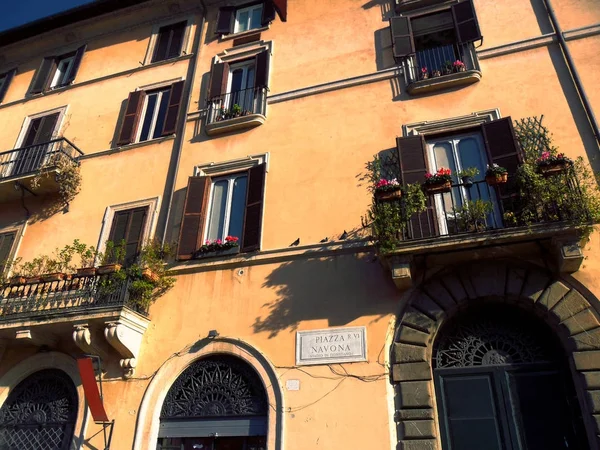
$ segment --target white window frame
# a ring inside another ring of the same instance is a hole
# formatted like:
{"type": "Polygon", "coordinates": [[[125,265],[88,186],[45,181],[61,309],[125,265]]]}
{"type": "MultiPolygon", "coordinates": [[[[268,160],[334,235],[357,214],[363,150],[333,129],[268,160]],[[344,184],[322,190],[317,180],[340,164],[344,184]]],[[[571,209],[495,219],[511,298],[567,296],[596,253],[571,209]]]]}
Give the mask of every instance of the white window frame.
{"type": "Polygon", "coordinates": [[[169,90],[166,86],[157,88],[158,89],[164,89],[157,92],[153,92],[145,95],[144,101],[144,105],[141,113],[137,131],[136,132],[136,137],[134,143],[145,142],[161,138],[160,136],[157,138],[153,138],[152,135],[154,134],[156,125],[157,118],[159,113],[160,105],[165,94],[169,95],[169,90]],[[154,95],[158,94],[156,106],[154,110],[149,132],[149,138],[144,141],[140,141],[143,124],[145,120],[149,98],[150,95],[154,95]]]}
{"type": "Polygon", "coordinates": [[[185,30],[182,42],[181,54],[180,57],[191,53],[191,47],[192,43],[190,37],[193,36],[192,27],[195,24],[192,16],[184,17],[179,17],[157,23],[153,25],[150,38],[149,43],[144,60],[143,65],[154,64],[160,64],[170,60],[157,61],[156,63],[152,63],[152,60],[157,43],[160,28],[182,22],[186,22],[185,30]]]}
{"type": "Polygon", "coordinates": [[[251,22],[252,12],[255,10],[260,9],[261,15],[262,18],[262,13],[264,6],[263,2],[255,5],[237,9],[235,14],[234,33],[239,33],[254,30],[262,27],[262,23],[259,23],[257,27],[251,28],[251,22]],[[247,26],[247,30],[240,31],[240,22],[239,15],[244,12],[248,12],[247,26]]]}
{"type": "Polygon", "coordinates": [[[12,274],[13,267],[12,266],[19,253],[20,247],[28,225],[27,221],[26,221],[20,225],[12,226],[8,226],[0,229],[0,234],[15,232],[15,241],[7,259],[7,264],[10,264],[11,266],[6,275],[8,279],[12,274]]]}
{"type": "Polygon", "coordinates": [[[57,87],[61,87],[65,84],[59,82],[62,77],[63,80],[68,78],[73,70],[75,55],[63,58],[57,58],[56,64],[56,68],[51,82],[49,86],[50,89],[53,89],[57,87]],[[60,70],[62,66],[66,66],[63,71],[60,70]]]}
{"type": "MultiPolygon", "coordinates": [[[[96,247],[99,253],[103,253],[106,248],[106,243],[109,238],[115,213],[121,211],[137,208],[144,207],[148,208],[147,220],[142,231],[142,245],[148,242],[155,234],[157,224],[159,207],[160,208],[161,196],[130,202],[109,206],[106,208],[102,223],[98,242],[96,247]]],[[[99,263],[98,257],[96,259],[95,264],[99,263]]]]}
{"type": "MultiPolygon", "coordinates": [[[[223,229],[223,236],[217,236],[217,239],[222,239],[223,241],[228,234],[227,232],[230,222],[233,191],[233,186],[236,178],[245,175],[248,181],[248,174],[242,170],[242,171],[231,173],[217,177],[211,179],[211,186],[209,196],[209,201],[207,208],[208,213],[206,217],[206,221],[203,232],[203,244],[208,238],[208,232],[213,209],[213,199],[214,187],[217,182],[225,180],[228,180],[227,195],[225,205],[223,229]]],[[[241,242],[242,236],[237,236],[241,242]]],[[[246,190],[249,188],[247,183],[246,190]]]]}
{"type": "MultiPolygon", "coordinates": [[[[254,75],[256,78],[256,65],[255,61],[251,60],[247,60],[242,62],[231,64],[229,68],[228,84],[227,88],[227,92],[231,94],[231,90],[233,78],[233,72],[237,70],[242,69],[242,86],[247,85],[248,77],[248,71],[250,67],[254,68],[254,75]]],[[[246,87],[241,89],[243,90],[251,87],[246,87]]]]}

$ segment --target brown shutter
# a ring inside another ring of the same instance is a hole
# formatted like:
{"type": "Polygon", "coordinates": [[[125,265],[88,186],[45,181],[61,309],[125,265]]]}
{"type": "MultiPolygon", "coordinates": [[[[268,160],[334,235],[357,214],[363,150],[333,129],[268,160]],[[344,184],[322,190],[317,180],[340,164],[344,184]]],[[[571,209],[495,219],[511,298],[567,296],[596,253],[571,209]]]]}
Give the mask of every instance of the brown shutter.
{"type": "Polygon", "coordinates": [[[244,220],[243,237],[241,245],[241,252],[255,251],[260,249],[262,223],[262,218],[264,199],[263,197],[266,174],[266,164],[261,164],[250,169],[248,173],[248,187],[246,203],[246,208],[244,220]]]}
{"type": "Polygon", "coordinates": [[[508,183],[497,186],[499,196],[501,197],[503,206],[507,204],[508,200],[516,193],[515,178],[516,171],[519,165],[523,163],[523,158],[522,151],[515,136],[511,117],[507,117],[482,124],[482,131],[490,164],[494,163],[508,170],[508,183]]]}
{"type": "MultiPolygon", "coordinates": [[[[415,135],[417,136],[401,137],[397,138],[397,146],[400,164],[400,172],[402,183],[407,184],[422,183],[425,179],[425,174],[429,171],[428,166],[425,141],[423,135],[415,135]]],[[[415,214],[410,220],[409,227],[409,231],[411,239],[416,239],[436,236],[438,227],[434,207],[434,203],[430,195],[427,200],[427,210],[419,214],[415,214]]]]}
{"type": "Polygon", "coordinates": [[[0,234],[0,275],[3,273],[8,262],[13,245],[16,238],[16,233],[12,232],[10,233],[6,233],[0,234]]]}
{"type": "Polygon", "coordinates": [[[236,8],[232,7],[224,7],[220,8],[218,17],[217,22],[217,26],[214,34],[229,34],[233,32],[233,26],[236,8]]]}
{"type": "Polygon", "coordinates": [[[148,207],[142,207],[121,211],[117,211],[114,215],[109,238],[117,247],[123,241],[125,241],[125,264],[128,265],[134,263],[141,247],[143,231],[146,219],[148,207]]]}
{"type": "Polygon", "coordinates": [[[175,24],[171,26],[170,35],[171,33],[170,45],[166,55],[167,59],[175,58],[181,55],[182,49],[183,39],[185,32],[187,22],[181,22],[175,24]]]}
{"type": "Polygon", "coordinates": [[[189,177],[188,185],[186,195],[184,206],[177,253],[177,259],[182,260],[192,259],[193,253],[202,245],[202,234],[207,212],[208,198],[210,191],[210,185],[211,181],[210,177],[203,176],[199,177],[189,177]]]}
{"type": "Polygon", "coordinates": [[[255,87],[260,88],[268,86],[269,70],[269,62],[270,58],[269,51],[265,50],[257,54],[255,58],[256,62],[256,66],[255,87]]]}
{"type": "Polygon", "coordinates": [[[400,16],[390,18],[390,28],[393,46],[393,53],[394,57],[397,62],[402,59],[410,55],[415,53],[415,46],[409,17],[400,16]]]}
{"type": "Polygon", "coordinates": [[[171,86],[167,111],[165,120],[163,125],[162,136],[164,136],[176,133],[176,127],[182,100],[184,81],[180,81],[175,83],[171,86]]]}
{"type": "Polygon", "coordinates": [[[472,0],[465,0],[451,6],[454,19],[456,32],[460,43],[464,43],[476,41],[482,39],[480,30],[475,10],[472,0]]]}
{"type": "Polygon", "coordinates": [[[29,94],[35,94],[43,92],[47,87],[48,82],[50,77],[50,74],[55,72],[56,64],[55,57],[47,57],[49,58],[44,58],[33,79],[30,89],[29,94]]]}
{"type": "Polygon", "coordinates": [[[72,69],[67,80],[65,80],[65,84],[69,84],[73,82],[79,69],[82,59],[86,49],[86,45],[83,45],[77,49],[74,58],[72,69]]]}
{"type": "Polygon", "coordinates": [[[0,89],[0,103],[2,103],[9,87],[16,72],[16,68],[7,72],[3,75],[3,79],[4,79],[2,86],[0,89]]]}
{"type": "Polygon", "coordinates": [[[273,0],[273,4],[283,23],[287,21],[287,0],[273,0]]]}
{"type": "Polygon", "coordinates": [[[145,95],[145,91],[134,91],[129,94],[128,100],[117,143],[118,146],[130,144],[134,141],[144,102],[145,95]]]}
{"type": "Polygon", "coordinates": [[[158,34],[152,59],[153,64],[155,62],[161,61],[166,59],[168,49],[170,32],[170,27],[161,27],[158,32],[158,34]]]}
{"type": "Polygon", "coordinates": [[[225,94],[227,90],[227,80],[229,73],[229,64],[225,62],[213,64],[210,77],[208,98],[210,100],[225,94]]]}
{"type": "Polygon", "coordinates": [[[273,2],[269,0],[266,0],[263,5],[261,22],[262,26],[268,26],[273,20],[274,22],[276,12],[275,9],[273,2]]]}
{"type": "Polygon", "coordinates": [[[40,123],[38,127],[38,131],[32,144],[40,144],[49,142],[53,138],[56,128],[57,120],[58,122],[59,113],[56,113],[45,116],[43,116],[40,123]]]}

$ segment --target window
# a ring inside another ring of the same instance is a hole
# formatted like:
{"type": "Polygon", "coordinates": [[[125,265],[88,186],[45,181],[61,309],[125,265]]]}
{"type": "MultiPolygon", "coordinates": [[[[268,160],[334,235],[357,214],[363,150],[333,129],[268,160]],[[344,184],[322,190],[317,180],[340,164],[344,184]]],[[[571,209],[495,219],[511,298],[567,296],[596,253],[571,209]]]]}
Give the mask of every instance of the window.
{"type": "Polygon", "coordinates": [[[16,238],[16,231],[0,233],[0,277],[4,272],[5,268],[6,268],[10,261],[12,251],[16,238]]]}
{"type": "Polygon", "coordinates": [[[169,86],[148,91],[140,90],[130,93],[125,110],[125,114],[122,122],[117,145],[125,145],[136,142],[142,142],[174,134],[176,129],[183,92],[183,80],[169,86]]]}
{"type": "Polygon", "coordinates": [[[11,82],[16,72],[16,68],[0,75],[0,103],[2,103],[7,92],[11,82]]]}
{"type": "Polygon", "coordinates": [[[231,165],[238,164],[249,168],[243,171],[226,174],[195,176],[189,178],[179,239],[178,256],[180,260],[191,259],[206,240],[223,239],[229,235],[238,237],[241,252],[260,250],[264,190],[266,173],[266,163],[258,163],[254,159],[230,162],[231,165]]]}
{"type": "Polygon", "coordinates": [[[161,27],[158,32],[158,35],[152,59],[153,63],[178,57],[181,55],[184,43],[184,38],[188,21],[185,21],[161,27]]]}
{"type": "Polygon", "coordinates": [[[284,23],[287,17],[287,0],[268,0],[268,1],[237,7],[224,7],[220,8],[215,30],[215,34],[220,35],[226,35],[234,33],[239,33],[268,26],[275,18],[276,12],[284,23]]]}
{"type": "Polygon", "coordinates": [[[35,94],[65,86],[73,82],[82,60],[86,46],[84,45],[74,52],[58,56],[46,57],[42,62],[33,79],[29,92],[31,94],[35,94]]]}
{"type": "Polygon", "coordinates": [[[108,240],[118,245],[123,241],[125,242],[125,264],[128,265],[134,263],[142,244],[143,238],[143,233],[146,227],[146,222],[148,214],[148,207],[140,207],[132,209],[117,211],[114,214],[111,228],[108,240]]]}
{"type": "Polygon", "coordinates": [[[236,11],[235,20],[234,33],[243,32],[249,30],[258,28],[262,26],[262,13],[263,5],[259,4],[248,7],[239,9],[236,11]]]}
{"type": "Polygon", "coordinates": [[[21,150],[17,152],[15,157],[11,162],[12,170],[10,175],[18,175],[33,172],[39,169],[43,164],[47,156],[52,150],[53,144],[50,143],[55,136],[58,129],[61,112],[56,112],[37,116],[28,119],[28,124],[20,146],[21,150]]]}

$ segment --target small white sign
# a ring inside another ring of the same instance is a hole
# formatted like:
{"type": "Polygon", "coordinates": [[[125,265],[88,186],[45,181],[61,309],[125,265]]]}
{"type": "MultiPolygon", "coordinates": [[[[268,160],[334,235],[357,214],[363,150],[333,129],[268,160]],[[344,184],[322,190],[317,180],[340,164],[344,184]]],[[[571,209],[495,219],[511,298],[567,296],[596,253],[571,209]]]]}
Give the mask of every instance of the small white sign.
{"type": "Polygon", "coordinates": [[[288,391],[299,391],[300,389],[300,380],[295,379],[291,379],[286,381],[286,387],[288,391]]]}
{"type": "Polygon", "coordinates": [[[362,327],[333,328],[305,331],[298,331],[296,338],[296,365],[304,365],[367,361],[366,342],[366,327],[362,327]]]}

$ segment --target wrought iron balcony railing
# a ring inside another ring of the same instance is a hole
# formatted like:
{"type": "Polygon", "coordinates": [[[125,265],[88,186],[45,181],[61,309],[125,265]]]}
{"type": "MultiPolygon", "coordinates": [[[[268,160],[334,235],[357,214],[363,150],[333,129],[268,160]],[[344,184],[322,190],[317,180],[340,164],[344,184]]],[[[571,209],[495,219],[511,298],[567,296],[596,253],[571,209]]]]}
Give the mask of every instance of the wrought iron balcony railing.
{"type": "Polygon", "coordinates": [[[129,294],[129,280],[122,280],[109,274],[79,277],[75,276],[66,280],[15,285],[5,285],[0,288],[0,322],[3,322],[25,318],[59,316],[68,313],[74,313],[83,314],[101,309],[127,306],[143,315],[147,315],[147,311],[131,300],[129,294]]]}
{"type": "Polygon", "coordinates": [[[11,179],[33,174],[45,168],[50,168],[57,165],[63,157],[75,162],[83,153],[71,142],[65,138],[58,138],[47,142],[11,150],[0,153],[0,181],[5,181],[11,179]]]}
{"type": "Polygon", "coordinates": [[[417,81],[435,78],[442,77],[463,71],[475,70],[479,70],[479,66],[474,47],[472,43],[465,44],[454,44],[427,49],[418,51],[413,55],[405,60],[404,65],[404,71],[405,81],[407,85],[417,81]],[[464,66],[454,64],[458,61],[462,62],[464,66]]]}
{"type": "Polygon", "coordinates": [[[218,122],[254,114],[258,114],[265,115],[266,108],[267,90],[266,86],[258,88],[249,88],[224,94],[208,101],[208,107],[207,124],[218,122]]]}

